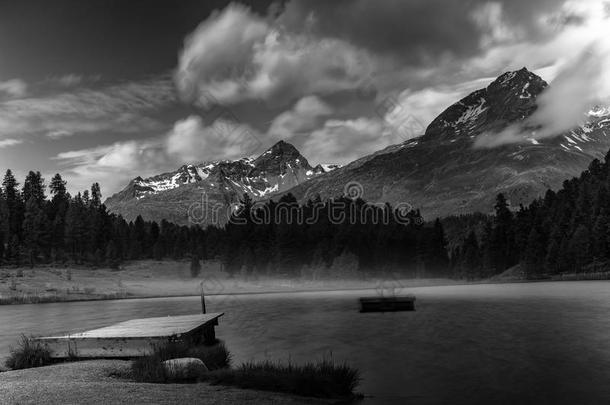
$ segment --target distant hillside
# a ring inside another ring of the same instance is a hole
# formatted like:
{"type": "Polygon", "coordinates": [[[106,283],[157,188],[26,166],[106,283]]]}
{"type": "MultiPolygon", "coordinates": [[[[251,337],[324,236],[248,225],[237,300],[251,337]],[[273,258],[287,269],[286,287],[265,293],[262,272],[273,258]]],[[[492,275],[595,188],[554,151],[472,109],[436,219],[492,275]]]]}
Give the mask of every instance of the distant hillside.
{"type": "Polygon", "coordinates": [[[610,279],[610,151],[604,161],[594,160],[579,177],[564,181],[562,188],[557,191],[549,191],[541,198],[514,213],[510,211],[503,196],[497,196],[495,207],[496,214],[493,218],[483,219],[483,228],[478,230],[480,217],[469,216],[453,219],[454,223],[461,220],[464,229],[471,229],[460,245],[451,249],[454,276],[459,277],[479,278],[492,276],[519,265],[513,273],[519,272],[528,278],[560,277],[566,273],[588,273],[588,279],[610,279]]]}

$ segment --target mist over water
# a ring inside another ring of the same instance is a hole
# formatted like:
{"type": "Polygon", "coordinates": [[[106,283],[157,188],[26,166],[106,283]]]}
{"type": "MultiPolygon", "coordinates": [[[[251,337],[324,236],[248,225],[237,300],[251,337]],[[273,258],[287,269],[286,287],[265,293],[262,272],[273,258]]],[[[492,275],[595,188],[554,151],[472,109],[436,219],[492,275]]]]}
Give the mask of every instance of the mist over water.
{"type": "MultiPolygon", "coordinates": [[[[208,312],[226,312],[216,330],[233,354],[235,364],[250,360],[269,359],[298,362],[331,357],[338,362],[346,362],[360,369],[363,379],[358,390],[366,395],[365,404],[492,403],[606,403],[610,398],[608,383],[610,375],[610,317],[610,282],[553,282],[411,288],[409,292],[417,295],[416,312],[362,314],[358,312],[357,297],[377,293],[373,291],[343,291],[319,293],[287,293],[208,297],[208,312]]],[[[8,354],[8,346],[16,342],[19,334],[51,334],[94,328],[133,318],[197,313],[200,309],[199,297],[173,298],[4,306],[0,311],[0,358],[8,354]]]]}

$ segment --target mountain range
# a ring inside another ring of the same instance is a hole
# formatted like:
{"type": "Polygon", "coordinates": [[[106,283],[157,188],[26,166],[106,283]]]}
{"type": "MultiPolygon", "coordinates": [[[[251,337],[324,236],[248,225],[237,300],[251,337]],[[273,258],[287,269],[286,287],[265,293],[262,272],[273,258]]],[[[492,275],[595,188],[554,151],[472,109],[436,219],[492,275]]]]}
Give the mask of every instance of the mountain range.
{"type": "MultiPolygon", "coordinates": [[[[246,158],[234,161],[225,160],[192,165],[185,165],[173,172],[165,173],[144,179],[140,177],[133,179],[123,190],[104,201],[110,211],[119,213],[129,220],[133,220],[139,215],[148,220],[158,220],[164,219],[180,224],[189,224],[188,207],[201,208],[204,203],[208,207],[227,207],[236,202],[246,193],[258,200],[283,193],[308,180],[330,172],[340,166],[331,164],[312,167],[293,145],[280,140],[256,159],[246,158]],[[202,199],[205,194],[205,203],[202,199]]],[[[198,215],[197,222],[203,224],[217,222],[211,215],[206,219],[198,215]]],[[[217,214],[227,214],[227,209],[220,209],[217,214]]]]}
{"type": "Polygon", "coordinates": [[[491,212],[496,194],[503,192],[512,205],[527,204],[550,188],[559,188],[564,180],[579,175],[594,158],[602,158],[610,147],[610,110],[602,107],[590,111],[586,124],[562,134],[542,140],[531,138],[523,142],[487,148],[475,147],[475,141],[483,134],[496,134],[511,126],[522,124],[537,110],[537,98],[549,85],[526,68],[503,74],[485,88],[475,91],[449,107],[433,120],[422,135],[364,157],[344,166],[312,166],[291,144],[281,141],[257,158],[215,162],[183,167],[176,171],[144,179],[138,177],[130,182],[125,189],[105,201],[108,208],[130,220],[140,215],[149,220],[165,219],[182,224],[188,223],[187,208],[205,192],[210,203],[227,205],[236,201],[244,192],[259,200],[278,197],[290,191],[301,203],[319,194],[324,199],[340,196],[350,187],[357,186],[357,194],[369,202],[405,203],[420,209],[426,219],[473,212],[491,212]]]}

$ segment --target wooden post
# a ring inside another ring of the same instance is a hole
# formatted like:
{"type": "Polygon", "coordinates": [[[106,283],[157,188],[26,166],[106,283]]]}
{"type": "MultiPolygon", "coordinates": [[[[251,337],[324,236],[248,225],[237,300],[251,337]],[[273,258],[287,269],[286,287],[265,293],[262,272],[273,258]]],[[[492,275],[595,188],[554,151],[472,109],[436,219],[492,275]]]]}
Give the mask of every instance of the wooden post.
{"type": "Polygon", "coordinates": [[[201,290],[201,299],[202,313],[205,314],[206,314],[206,308],[204,292],[203,285],[203,280],[200,284],[201,290]]]}

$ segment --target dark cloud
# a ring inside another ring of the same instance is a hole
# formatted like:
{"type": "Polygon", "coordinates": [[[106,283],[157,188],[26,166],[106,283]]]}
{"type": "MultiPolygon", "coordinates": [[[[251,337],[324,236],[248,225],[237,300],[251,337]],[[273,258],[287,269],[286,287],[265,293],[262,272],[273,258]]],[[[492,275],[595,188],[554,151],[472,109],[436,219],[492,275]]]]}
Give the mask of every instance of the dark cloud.
{"type": "Polygon", "coordinates": [[[344,39],[373,51],[391,55],[405,62],[416,65],[428,64],[440,58],[449,56],[460,58],[476,55],[481,49],[482,39],[489,34],[486,27],[478,24],[472,13],[478,8],[493,4],[501,5],[502,17],[508,26],[515,28],[532,40],[545,35],[538,18],[544,13],[551,13],[559,9],[566,0],[505,0],[492,2],[480,0],[385,0],[378,1],[360,0],[339,0],[335,1],[315,0],[294,0],[287,3],[279,20],[288,27],[298,31],[310,30],[322,36],[333,36],[344,39]]]}

